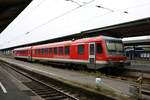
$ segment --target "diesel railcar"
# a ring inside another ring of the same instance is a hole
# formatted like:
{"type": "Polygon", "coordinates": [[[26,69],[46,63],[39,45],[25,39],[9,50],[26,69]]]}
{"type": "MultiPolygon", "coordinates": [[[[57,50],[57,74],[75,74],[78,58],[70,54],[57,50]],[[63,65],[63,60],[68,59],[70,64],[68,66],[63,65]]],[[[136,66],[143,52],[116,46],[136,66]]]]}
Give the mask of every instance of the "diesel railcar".
{"type": "Polygon", "coordinates": [[[127,58],[124,54],[123,44],[121,39],[105,36],[98,36],[96,37],[84,38],[82,39],[66,41],[61,42],[51,43],[40,45],[31,46],[27,47],[19,48],[13,50],[13,54],[15,58],[22,58],[31,61],[37,61],[35,60],[42,61],[46,61],[60,63],[71,65],[79,65],[77,64],[84,65],[90,69],[99,69],[103,67],[123,67],[123,66],[126,62],[127,58]]]}

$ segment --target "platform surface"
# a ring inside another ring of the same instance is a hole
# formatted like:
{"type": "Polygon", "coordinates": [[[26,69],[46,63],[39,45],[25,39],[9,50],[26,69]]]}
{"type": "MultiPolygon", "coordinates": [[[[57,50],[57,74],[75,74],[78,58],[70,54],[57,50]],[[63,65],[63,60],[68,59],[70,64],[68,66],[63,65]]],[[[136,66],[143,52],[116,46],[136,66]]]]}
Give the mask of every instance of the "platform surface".
{"type": "Polygon", "coordinates": [[[142,61],[138,60],[130,60],[131,64],[131,66],[125,66],[125,68],[139,71],[150,73],[150,60],[144,61],[140,60],[142,61]]]}
{"type": "Polygon", "coordinates": [[[22,91],[20,90],[19,89],[9,76],[7,72],[0,66],[0,100],[31,100],[30,97],[31,96],[29,96],[22,91]]]}

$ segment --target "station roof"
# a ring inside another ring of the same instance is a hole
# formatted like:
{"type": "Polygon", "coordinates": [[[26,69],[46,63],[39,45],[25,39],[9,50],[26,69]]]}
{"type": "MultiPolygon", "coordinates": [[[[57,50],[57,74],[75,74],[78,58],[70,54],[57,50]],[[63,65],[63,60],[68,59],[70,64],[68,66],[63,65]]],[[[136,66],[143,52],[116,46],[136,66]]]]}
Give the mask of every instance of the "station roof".
{"type": "Polygon", "coordinates": [[[150,35],[150,17],[149,17],[147,18],[142,19],[129,22],[119,24],[105,27],[100,28],[86,31],[82,32],[85,34],[95,33],[100,32],[104,32],[102,31],[106,32],[111,33],[107,35],[112,35],[112,36],[124,38],[129,37],[141,36],[150,35]]]}
{"type": "MultiPolygon", "coordinates": [[[[42,41],[37,42],[29,44],[22,45],[10,48],[6,48],[9,49],[13,49],[13,48],[26,46],[33,45],[43,44],[46,43],[63,41],[67,40],[76,39],[84,37],[92,36],[96,36],[100,34],[103,35],[118,37],[122,38],[129,37],[140,36],[149,35],[150,33],[150,17],[142,19],[129,22],[119,24],[111,26],[105,27],[100,28],[86,31],[84,31],[80,33],[75,34],[67,36],[54,39],[42,41]]],[[[150,40],[148,39],[144,39],[146,40],[137,40],[129,42],[124,42],[126,46],[127,45],[135,45],[140,44],[138,45],[148,44],[148,45],[150,44],[150,40]]]]}
{"type": "Polygon", "coordinates": [[[23,10],[32,0],[0,0],[0,33],[15,19],[23,10]]]}
{"type": "Polygon", "coordinates": [[[130,46],[133,45],[131,46],[135,45],[133,46],[144,45],[150,45],[150,39],[140,39],[142,40],[138,39],[140,40],[134,40],[130,41],[132,40],[128,41],[123,41],[123,42],[125,46],[130,46]]]}
{"type": "MultiPolygon", "coordinates": [[[[99,35],[99,34],[111,36],[123,38],[127,37],[142,36],[146,35],[150,35],[150,17],[149,17],[141,19],[137,20],[136,20],[129,22],[113,25],[99,28],[95,29],[94,29],[83,31],[80,33],[74,34],[67,36],[54,39],[49,40],[41,41],[34,43],[27,44],[18,46],[15,47],[27,46],[30,45],[41,44],[49,42],[54,42],[58,41],[69,40],[74,38],[75,39],[85,37],[99,35]]],[[[32,0],[0,0],[0,19],[0,34],[8,25],[8,24],[12,22],[23,10],[32,0]]],[[[143,41],[139,41],[142,43],[143,43],[143,41]]],[[[146,40],[145,42],[147,42],[146,40]]]]}

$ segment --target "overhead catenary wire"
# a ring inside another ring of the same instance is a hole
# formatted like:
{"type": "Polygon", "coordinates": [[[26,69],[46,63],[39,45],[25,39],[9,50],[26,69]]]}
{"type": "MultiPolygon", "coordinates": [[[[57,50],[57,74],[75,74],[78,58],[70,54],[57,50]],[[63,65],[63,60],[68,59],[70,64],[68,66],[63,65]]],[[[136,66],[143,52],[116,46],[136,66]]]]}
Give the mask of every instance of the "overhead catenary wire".
{"type": "MultiPolygon", "coordinates": [[[[62,14],[60,14],[60,15],[53,18],[45,22],[44,23],[39,25],[24,33],[19,35],[20,36],[17,36],[14,38],[8,41],[5,42],[9,43],[14,40],[19,38],[20,37],[24,37],[21,35],[27,35],[33,31],[45,25],[46,25],[51,22],[66,15],[69,14],[78,9],[91,3],[95,1],[96,0],[92,0],[90,1],[85,3],[85,2],[82,4],[80,4],[78,3],[78,7],[77,7],[66,12],[62,14]]],[[[68,0],[66,1],[70,1],[76,4],[77,4],[77,2],[76,2],[73,0],[68,0]]],[[[37,7],[39,7],[39,5],[40,5],[44,2],[41,1],[38,5],[37,7]]],[[[47,0],[43,0],[45,1],[47,0]]]]}
{"type": "Polygon", "coordinates": [[[64,0],[66,1],[70,1],[80,6],[83,6],[81,4],[73,0],[64,0]]]}
{"type": "Polygon", "coordinates": [[[132,6],[130,7],[120,9],[116,9],[116,10],[103,6],[97,4],[96,7],[110,11],[110,13],[113,12],[117,12],[122,11],[122,13],[128,14],[130,12],[127,10],[132,9],[133,9],[146,6],[150,5],[150,2],[148,2],[141,4],[132,6]]]}
{"type": "MultiPolygon", "coordinates": [[[[76,10],[84,6],[93,2],[94,1],[96,0],[92,0],[88,2],[83,2],[83,4],[81,4],[73,0],[64,0],[66,1],[70,1],[78,5],[79,5],[79,6],[64,13],[49,20],[33,28],[27,32],[26,33],[28,34],[34,30],[39,28],[45,25],[46,25],[51,22],[66,15],[71,13],[76,10]]],[[[150,2],[149,3],[139,4],[141,5],[136,5],[132,7],[121,9],[115,10],[105,7],[98,5],[96,5],[96,7],[101,8],[107,10],[111,11],[110,12],[110,13],[113,12],[117,12],[123,10],[125,11],[121,12],[126,14],[130,13],[125,9],[131,9],[136,8],[140,6],[148,5],[150,2]]]]}
{"type": "MultiPolygon", "coordinates": [[[[35,27],[28,31],[29,33],[36,29],[38,29],[38,28],[48,24],[53,21],[66,15],[69,14],[78,9],[91,3],[95,1],[96,0],[92,0],[88,2],[83,4],[82,5],[78,3],[78,6],[79,7],[77,7],[65,12],[64,13],[57,16],[51,19],[50,19],[42,24],[39,25],[35,27]]],[[[77,4],[77,2],[76,2],[72,0],[68,0],[66,1],[70,1],[77,4]]]]}

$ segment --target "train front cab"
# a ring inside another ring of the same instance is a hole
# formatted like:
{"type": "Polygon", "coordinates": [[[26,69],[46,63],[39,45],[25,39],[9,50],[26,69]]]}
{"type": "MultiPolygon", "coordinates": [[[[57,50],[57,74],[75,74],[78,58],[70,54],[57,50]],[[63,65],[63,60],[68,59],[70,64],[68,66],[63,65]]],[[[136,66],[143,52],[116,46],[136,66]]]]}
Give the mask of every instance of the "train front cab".
{"type": "Polygon", "coordinates": [[[108,38],[104,37],[103,36],[103,40],[101,41],[97,41],[89,43],[89,61],[88,68],[95,69],[99,69],[105,67],[123,67],[125,65],[127,57],[124,56],[124,53],[122,41],[120,39],[107,37],[108,38]]]}
{"type": "Polygon", "coordinates": [[[107,55],[108,66],[117,67],[123,67],[127,62],[127,57],[125,55],[122,41],[120,40],[107,40],[105,41],[106,45],[107,55]]]}

